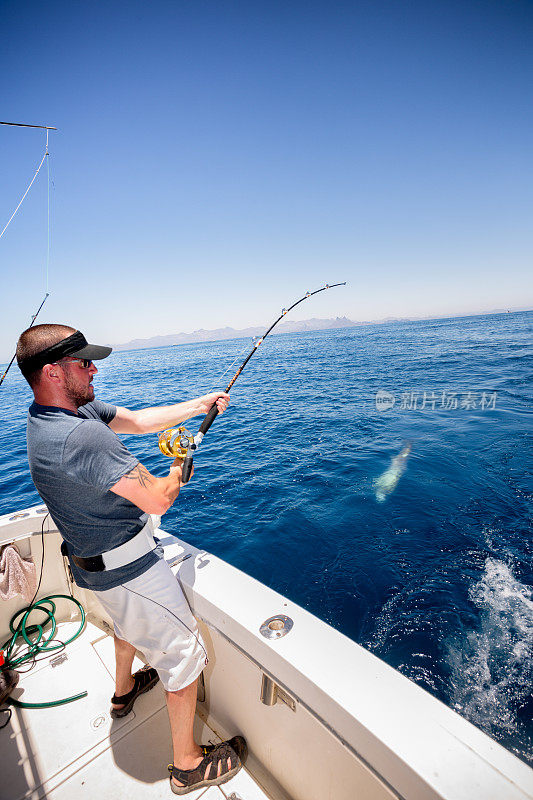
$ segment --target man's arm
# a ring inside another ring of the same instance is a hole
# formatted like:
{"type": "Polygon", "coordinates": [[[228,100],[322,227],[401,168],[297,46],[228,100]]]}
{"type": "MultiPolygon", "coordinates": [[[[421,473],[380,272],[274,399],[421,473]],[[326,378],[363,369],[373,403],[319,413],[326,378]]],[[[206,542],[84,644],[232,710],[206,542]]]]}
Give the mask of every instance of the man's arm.
{"type": "Polygon", "coordinates": [[[110,490],[120,496],[130,501],[146,513],[162,515],[168,510],[178,496],[181,487],[182,459],[175,459],[167,476],[160,478],[153,475],[140,463],[118,481],[110,490]]]}
{"type": "Polygon", "coordinates": [[[151,407],[135,411],[121,407],[117,407],[117,413],[113,420],[109,423],[109,427],[117,434],[142,434],[158,432],[181,423],[197,415],[206,414],[215,402],[220,415],[227,408],[230,399],[229,395],[223,392],[214,392],[175,405],[151,407]]]}

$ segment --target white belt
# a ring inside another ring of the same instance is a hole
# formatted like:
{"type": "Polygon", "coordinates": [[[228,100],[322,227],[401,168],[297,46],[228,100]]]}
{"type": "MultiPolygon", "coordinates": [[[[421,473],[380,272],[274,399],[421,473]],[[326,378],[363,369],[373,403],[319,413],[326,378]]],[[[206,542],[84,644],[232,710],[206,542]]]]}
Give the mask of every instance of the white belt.
{"type": "Polygon", "coordinates": [[[153,550],[157,547],[154,537],[154,528],[152,519],[150,516],[147,522],[143,528],[138,533],[125,543],[102,554],[102,558],[106,570],[113,570],[127,565],[153,550]]]}

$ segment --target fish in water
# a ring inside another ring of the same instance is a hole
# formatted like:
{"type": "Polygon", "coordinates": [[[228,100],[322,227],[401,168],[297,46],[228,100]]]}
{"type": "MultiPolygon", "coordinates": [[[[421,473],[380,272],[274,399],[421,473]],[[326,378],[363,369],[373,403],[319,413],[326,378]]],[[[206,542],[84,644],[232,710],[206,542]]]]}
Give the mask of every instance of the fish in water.
{"type": "Polygon", "coordinates": [[[390,466],[376,480],[374,484],[376,499],[379,503],[384,502],[389,494],[393,492],[406,468],[408,458],[412,448],[411,442],[407,442],[403,447],[399,454],[393,457],[390,466]]]}

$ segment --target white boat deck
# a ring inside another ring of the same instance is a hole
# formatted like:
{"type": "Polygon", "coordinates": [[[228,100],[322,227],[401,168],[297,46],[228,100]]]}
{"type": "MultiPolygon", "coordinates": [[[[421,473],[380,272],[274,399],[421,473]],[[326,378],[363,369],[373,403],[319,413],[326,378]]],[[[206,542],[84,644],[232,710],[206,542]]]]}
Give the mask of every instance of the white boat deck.
{"type": "MultiPolygon", "coordinates": [[[[170,729],[163,690],[160,684],[137,699],[132,712],[121,720],[110,718],[110,698],[114,691],[114,648],[112,636],[88,620],[85,631],[61,653],[43,661],[21,676],[12,697],[28,703],[61,699],[87,689],[88,696],[62,706],[46,709],[20,709],[12,707],[11,723],[0,732],[0,748],[2,752],[2,779],[0,783],[0,799],[5,800],[39,799],[58,800],[112,798],[135,800],[156,800],[173,797],[169,786],[167,766],[172,760],[170,729]]],[[[267,796],[244,768],[232,779],[220,787],[211,786],[185,795],[194,800],[266,800],[267,796]]],[[[195,721],[196,741],[213,744],[219,739],[197,714],[195,721]]],[[[63,640],[73,633],[80,623],[59,624],[57,638],[63,640]]],[[[143,665],[139,658],[135,658],[134,670],[143,665]]]]}

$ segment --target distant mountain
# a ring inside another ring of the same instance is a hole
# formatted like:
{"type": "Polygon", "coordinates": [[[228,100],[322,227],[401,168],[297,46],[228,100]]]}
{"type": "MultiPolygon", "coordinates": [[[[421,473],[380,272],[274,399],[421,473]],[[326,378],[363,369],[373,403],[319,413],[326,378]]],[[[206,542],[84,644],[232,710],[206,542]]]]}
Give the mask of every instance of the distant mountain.
{"type": "MultiPolygon", "coordinates": [[[[262,335],[265,331],[265,326],[240,329],[235,329],[231,327],[226,327],[212,330],[200,329],[190,333],[180,333],[161,335],[143,339],[135,339],[125,343],[112,345],[115,350],[122,350],[143,349],[184,344],[240,338],[249,338],[262,335]]],[[[314,318],[302,321],[289,321],[279,324],[270,335],[352,327],[366,323],[355,322],[345,317],[338,317],[333,319],[322,319],[314,318]]]]}
{"type": "MultiPolygon", "coordinates": [[[[498,309],[476,314],[467,314],[457,317],[446,316],[414,317],[391,317],[362,321],[354,321],[344,316],[331,319],[322,319],[314,318],[302,321],[288,321],[280,324],[273,330],[272,335],[331,329],[346,328],[381,324],[442,319],[467,318],[474,316],[488,316],[495,314],[529,311],[531,307],[527,306],[522,308],[498,309]]],[[[226,327],[212,330],[200,329],[190,333],[180,333],[156,336],[143,339],[135,339],[125,343],[111,345],[117,350],[143,349],[184,344],[242,338],[249,338],[262,335],[265,331],[265,326],[240,329],[226,327]]]]}

